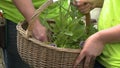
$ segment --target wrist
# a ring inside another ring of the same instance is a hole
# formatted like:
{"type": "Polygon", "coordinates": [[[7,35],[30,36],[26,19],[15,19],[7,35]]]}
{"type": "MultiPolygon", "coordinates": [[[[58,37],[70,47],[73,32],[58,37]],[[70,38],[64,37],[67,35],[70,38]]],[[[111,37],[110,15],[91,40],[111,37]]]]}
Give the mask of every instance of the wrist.
{"type": "Polygon", "coordinates": [[[97,37],[98,40],[102,42],[100,43],[106,44],[107,42],[107,40],[106,40],[103,32],[105,31],[100,31],[96,33],[97,37]]]}

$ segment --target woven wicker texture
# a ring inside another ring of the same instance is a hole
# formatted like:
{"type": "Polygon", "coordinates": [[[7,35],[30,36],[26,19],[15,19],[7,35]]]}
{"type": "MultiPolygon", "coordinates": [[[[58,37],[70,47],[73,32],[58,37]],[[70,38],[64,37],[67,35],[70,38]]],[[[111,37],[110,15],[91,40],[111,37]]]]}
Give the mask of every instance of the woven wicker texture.
{"type": "MultiPolygon", "coordinates": [[[[33,38],[27,38],[25,32],[26,34],[25,29],[22,29],[27,26],[22,22],[23,23],[21,23],[18,25],[17,26],[17,31],[18,29],[17,36],[17,45],[18,51],[22,59],[32,67],[30,68],[72,68],[73,66],[73,64],[77,56],[79,55],[80,49],[75,49],[59,48],[48,45],[45,44],[33,38]]],[[[78,66],[77,68],[83,68],[83,62],[85,61],[82,61],[78,66]]],[[[90,65],[90,68],[92,68],[94,63],[93,61],[90,65]]]]}
{"type": "MultiPolygon", "coordinates": [[[[72,68],[75,60],[78,55],[79,55],[80,51],[80,49],[76,49],[60,48],[51,46],[39,41],[32,37],[27,36],[27,29],[28,31],[28,32],[32,30],[32,28],[31,28],[33,23],[32,23],[36,17],[40,14],[41,10],[45,9],[48,5],[52,3],[52,0],[47,1],[49,2],[45,2],[47,3],[43,5],[43,8],[41,6],[35,13],[37,14],[34,14],[30,23],[29,26],[28,26],[26,22],[22,22],[17,25],[17,43],[18,53],[19,53],[21,58],[27,63],[29,64],[31,68],[72,68]]],[[[83,66],[84,60],[76,67],[79,68],[83,68],[83,66]]],[[[93,61],[90,65],[90,68],[92,68],[94,63],[93,61]]]]}

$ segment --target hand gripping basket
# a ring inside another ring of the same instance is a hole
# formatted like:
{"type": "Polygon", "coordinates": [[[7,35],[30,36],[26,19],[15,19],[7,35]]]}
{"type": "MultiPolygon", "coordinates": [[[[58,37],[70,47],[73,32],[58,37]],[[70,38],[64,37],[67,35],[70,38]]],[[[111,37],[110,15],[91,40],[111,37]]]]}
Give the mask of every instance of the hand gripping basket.
{"type": "MultiPolygon", "coordinates": [[[[32,24],[34,23],[32,23],[34,20],[40,13],[42,11],[49,5],[52,3],[52,0],[49,0],[38,9],[36,11],[31,20],[32,21],[28,23],[30,23],[28,27],[28,24],[26,22],[22,22],[17,25],[17,44],[18,52],[20,56],[25,62],[29,64],[31,68],[72,68],[75,60],[78,55],[79,55],[80,51],[80,49],[76,49],[60,48],[51,46],[39,41],[34,38],[29,36],[31,32],[32,28],[32,24]]],[[[83,68],[83,64],[84,60],[76,67],[79,68],[83,68]]],[[[91,63],[90,68],[94,67],[93,66],[93,63],[91,63]]]]}

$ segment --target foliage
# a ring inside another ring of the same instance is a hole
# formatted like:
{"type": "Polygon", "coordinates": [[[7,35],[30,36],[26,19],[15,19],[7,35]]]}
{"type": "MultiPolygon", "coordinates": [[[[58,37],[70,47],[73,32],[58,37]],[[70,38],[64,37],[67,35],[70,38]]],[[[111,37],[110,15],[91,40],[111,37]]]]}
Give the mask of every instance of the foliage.
{"type": "Polygon", "coordinates": [[[91,26],[89,27],[91,31],[88,31],[91,33],[87,34],[85,31],[85,24],[84,24],[82,20],[81,22],[81,18],[83,15],[75,8],[77,7],[74,7],[71,3],[68,8],[69,9],[64,8],[64,6],[63,6],[61,1],[65,1],[63,0],[62,0],[58,2],[59,6],[59,15],[60,15],[57,19],[53,20],[56,22],[53,24],[49,24],[48,28],[50,32],[53,32],[49,35],[50,41],[50,43],[53,43],[57,45],[57,47],[68,48],[73,48],[73,49],[81,47],[79,46],[80,42],[80,41],[84,41],[87,37],[93,33],[94,33],[95,30],[93,30],[93,26],[91,26]],[[64,12],[65,11],[67,12],[64,12]]]}

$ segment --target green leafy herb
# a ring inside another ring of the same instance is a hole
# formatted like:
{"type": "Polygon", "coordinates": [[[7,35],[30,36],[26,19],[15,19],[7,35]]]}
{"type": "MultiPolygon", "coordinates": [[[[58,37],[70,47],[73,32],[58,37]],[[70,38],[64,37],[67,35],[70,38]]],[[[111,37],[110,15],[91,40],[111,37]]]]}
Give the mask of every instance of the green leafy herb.
{"type": "Polygon", "coordinates": [[[80,48],[79,43],[80,45],[80,41],[82,41],[86,40],[86,38],[95,32],[95,29],[94,29],[92,24],[89,28],[90,28],[89,34],[88,35],[85,31],[85,24],[84,24],[82,20],[81,22],[81,18],[83,15],[76,9],[78,8],[74,7],[71,3],[68,8],[69,9],[64,8],[64,5],[62,5],[62,1],[63,1],[65,0],[61,0],[58,2],[57,3],[59,6],[59,17],[56,17],[58,18],[54,20],[55,22],[55,23],[51,25],[52,24],[49,24],[48,28],[51,33],[50,35],[49,33],[49,37],[51,41],[49,42],[52,43],[53,43],[57,45],[57,47],[66,48],[71,48],[75,49],[76,48],[80,48]]]}

